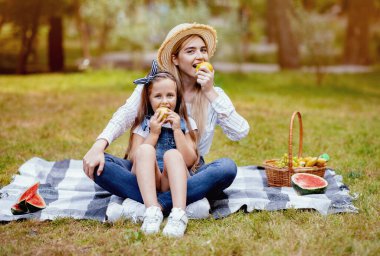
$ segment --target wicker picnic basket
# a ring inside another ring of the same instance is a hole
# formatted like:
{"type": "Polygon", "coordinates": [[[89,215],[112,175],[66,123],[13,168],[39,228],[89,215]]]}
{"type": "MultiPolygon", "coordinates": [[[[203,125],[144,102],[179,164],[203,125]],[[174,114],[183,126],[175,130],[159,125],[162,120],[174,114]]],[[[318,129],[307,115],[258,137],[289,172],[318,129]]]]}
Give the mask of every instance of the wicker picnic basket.
{"type": "Polygon", "coordinates": [[[278,167],[274,164],[278,159],[265,160],[264,163],[265,170],[269,186],[278,187],[291,186],[291,176],[296,173],[307,173],[317,175],[321,177],[324,177],[326,166],[320,167],[316,166],[310,167],[293,167],[292,161],[293,157],[292,145],[293,129],[293,125],[295,116],[298,116],[299,124],[299,143],[298,158],[302,157],[303,133],[302,119],[300,112],[294,112],[291,118],[290,125],[289,133],[288,152],[288,166],[283,168],[278,167]]]}

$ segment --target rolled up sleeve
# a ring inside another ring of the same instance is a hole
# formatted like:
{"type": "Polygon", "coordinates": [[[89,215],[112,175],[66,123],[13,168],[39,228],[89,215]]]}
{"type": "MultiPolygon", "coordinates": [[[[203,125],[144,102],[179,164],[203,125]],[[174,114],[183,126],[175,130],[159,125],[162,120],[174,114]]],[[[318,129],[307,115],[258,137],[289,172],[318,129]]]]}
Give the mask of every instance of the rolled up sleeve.
{"type": "Polygon", "coordinates": [[[219,96],[211,103],[211,107],[215,112],[217,116],[217,122],[221,127],[223,131],[230,140],[236,141],[241,139],[248,135],[250,128],[248,123],[242,116],[238,114],[233,105],[230,99],[222,89],[218,87],[214,87],[219,96]]]}

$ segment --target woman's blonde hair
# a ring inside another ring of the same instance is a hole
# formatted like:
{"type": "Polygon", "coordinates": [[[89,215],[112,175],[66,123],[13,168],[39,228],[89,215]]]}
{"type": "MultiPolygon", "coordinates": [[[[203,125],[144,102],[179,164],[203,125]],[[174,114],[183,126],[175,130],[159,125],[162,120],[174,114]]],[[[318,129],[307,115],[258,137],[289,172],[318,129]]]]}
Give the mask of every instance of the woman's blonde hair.
{"type": "MultiPolygon", "coordinates": [[[[191,116],[195,121],[197,125],[198,129],[197,139],[199,141],[206,128],[207,120],[208,105],[209,103],[207,99],[204,95],[201,90],[201,86],[197,84],[194,98],[191,104],[191,116]]],[[[186,36],[178,41],[173,48],[172,52],[172,56],[178,57],[179,52],[182,48],[183,44],[187,41],[197,37],[201,38],[207,47],[205,40],[200,36],[196,34],[192,34],[187,36],[186,36]]],[[[181,76],[178,67],[172,63],[175,67],[173,76],[174,75],[177,81],[177,83],[184,91],[184,85],[183,87],[181,76]]]]}

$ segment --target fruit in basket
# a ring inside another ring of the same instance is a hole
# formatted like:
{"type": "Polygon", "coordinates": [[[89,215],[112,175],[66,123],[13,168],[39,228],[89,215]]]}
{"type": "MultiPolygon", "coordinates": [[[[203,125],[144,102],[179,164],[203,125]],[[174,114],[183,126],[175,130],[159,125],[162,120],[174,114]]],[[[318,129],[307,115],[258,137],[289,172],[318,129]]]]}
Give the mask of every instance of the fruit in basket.
{"type": "Polygon", "coordinates": [[[318,157],[313,157],[311,158],[307,161],[305,166],[307,167],[311,167],[315,165],[317,163],[318,159],[318,157]]]}
{"type": "MultiPolygon", "coordinates": [[[[322,167],[326,166],[327,162],[330,158],[328,154],[324,153],[318,157],[313,157],[309,156],[305,157],[301,157],[299,158],[295,156],[292,159],[292,166],[295,167],[311,167],[315,166],[322,167]]],[[[274,162],[275,167],[284,168],[288,166],[289,159],[287,153],[285,153],[282,157],[274,162]]]]}
{"type": "Polygon", "coordinates": [[[287,166],[288,164],[288,154],[285,153],[282,157],[282,158],[279,159],[274,162],[274,163],[276,167],[283,168],[287,166]]]}
{"type": "Polygon", "coordinates": [[[321,167],[326,166],[327,160],[323,158],[318,158],[316,165],[319,167],[321,167]]]}
{"type": "Polygon", "coordinates": [[[319,167],[323,167],[327,165],[327,163],[330,159],[329,155],[326,153],[322,154],[318,157],[316,164],[315,162],[315,165],[319,167]]]}
{"type": "MultiPolygon", "coordinates": [[[[278,160],[274,163],[276,167],[283,168],[287,167],[289,162],[288,155],[286,152],[282,157],[282,158],[278,160]]],[[[292,166],[296,167],[300,167],[301,166],[300,164],[301,158],[295,157],[293,157],[292,160],[292,166]]]]}
{"type": "Polygon", "coordinates": [[[326,153],[324,153],[318,157],[320,158],[318,159],[325,159],[326,161],[326,162],[330,160],[330,156],[326,153]]]}
{"type": "Polygon", "coordinates": [[[303,173],[297,173],[293,175],[292,174],[291,181],[292,186],[300,195],[317,194],[321,194],[325,192],[328,185],[328,182],[323,178],[313,174],[303,173]]]}

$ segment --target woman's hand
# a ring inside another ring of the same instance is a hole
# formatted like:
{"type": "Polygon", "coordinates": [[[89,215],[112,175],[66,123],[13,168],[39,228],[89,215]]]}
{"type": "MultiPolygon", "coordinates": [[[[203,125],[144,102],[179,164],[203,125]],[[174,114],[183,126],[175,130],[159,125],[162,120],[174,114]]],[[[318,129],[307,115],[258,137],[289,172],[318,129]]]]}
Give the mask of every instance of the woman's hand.
{"type": "Polygon", "coordinates": [[[158,119],[159,115],[159,114],[157,111],[150,119],[150,133],[156,135],[160,135],[162,126],[165,121],[166,120],[162,120],[158,119]]]}
{"type": "Polygon", "coordinates": [[[196,74],[197,76],[197,83],[201,85],[201,89],[204,94],[209,101],[212,102],[219,96],[217,92],[215,91],[214,86],[214,75],[215,71],[213,69],[212,73],[207,67],[203,66],[202,65],[196,74]]]}
{"type": "Polygon", "coordinates": [[[197,76],[197,83],[201,85],[202,91],[205,93],[210,92],[212,89],[213,91],[214,83],[214,71],[210,71],[206,66],[201,66],[196,74],[197,76]]]}
{"type": "Polygon", "coordinates": [[[96,167],[98,167],[97,172],[98,177],[103,171],[105,159],[104,156],[104,150],[107,146],[108,142],[104,140],[97,140],[91,148],[86,154],[83,159],[83,169],[87,176],[93,180],[94,180],[94,174],[93,176],[96,167]]]}
{"type": "Polygon", "coordinates": [[[166,117],[166,121],[170,123],[172,127],[172,129],[173,131],[177,129],[181,129],[180,117],[177,113],[172,110],[169,110],[169,114],[167,118],[166,117]]]}

